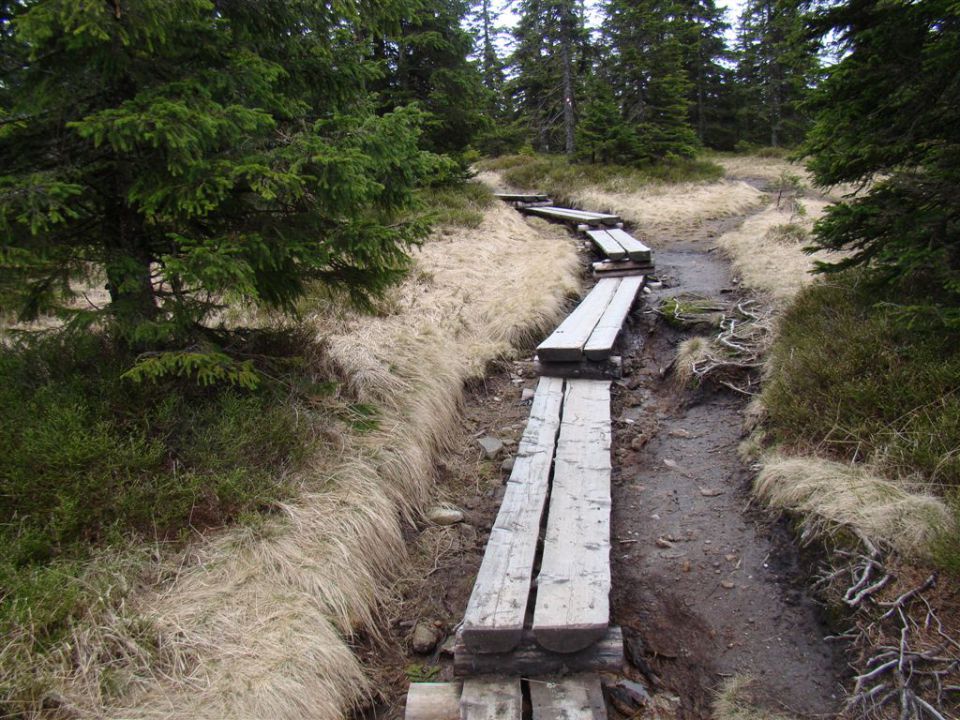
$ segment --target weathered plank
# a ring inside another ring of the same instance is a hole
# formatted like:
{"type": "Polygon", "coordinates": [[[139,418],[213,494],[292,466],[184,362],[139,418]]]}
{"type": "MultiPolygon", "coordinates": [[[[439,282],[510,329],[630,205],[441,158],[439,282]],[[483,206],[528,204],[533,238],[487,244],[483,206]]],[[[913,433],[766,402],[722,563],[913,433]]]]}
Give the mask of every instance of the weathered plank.
{"type": "Polygon", "coordinates": [[[529,679],[533,720],[608,720],[599,676],[595,674],[574,675],[576,676],[529,679]]]}
{"type": "Polygon", "coordinates": [[[555,459],[554,474],[533,621],[533,634],[542,647],[555,652],[573,652],[583,649],[606,634],[609,625],[611,466],[610,381],[568,380],[555,459]]]}
{"type": "Polygon", "coordinates": [[[529,420],[520,442],[514,465],[499,512],[493,527],[465,615],[461,633],[464,642],[474,652],[506,652],[516,646],[521,639],[533,572],[533,567],[549,483],[551,465],[560,423],[560,411],[563,400],[564,379],[542,377],[539,382],[532,404],[529,420]]]}
{"type": "Polygon", "coordinates": [[[611,235],[610,231],[604,230],[588,230],[586,234],[606,257],[612,260],[623,260],[627,259],[627,252],[611,235]]]}
{"type": "Polygon", "coordinates": [[[628,260],[622,261],[601,261],[592,263],[592,269],[595,274],[609,277],[617,277],[611,273],[627,273],[640,274],[652,271],[654,267],[652,263],[641,263],[628,260]]]}
{"type": "Polygon", "coordinates": [[[509,653],[486,654],[474,653],[464,644],[459,636],[454,648],[454,674],[459,677],[500,673],[506,675],[528,676],[552,674],[568,674],[572,672],[604,671],[619,672],[624,662],[622,633],[620,627],[610,627],[603,638],[585,649],[575,653],[556,653],[540,648],[531,631],[525,631],[519,645],[509,653]]]}
{"type": "Polygon", "coordinates": [[[644,282],[644,276],[623,277],[614,296],[601,317],[584,347],[584,354],[588,360],[596,361],[605,360],[612,355],[613,347],[636,297],[644,282]]]}
{"type": "Polygon", "coordinates": [[[411,683],[408,690],[404,715],[405,720],[460,720],[460,709],[462,682],[450,682],[448,683],[411,683]]]}
{"type": "Polygon", "coordinates": [[[516,193],[494,193],[494,196],[506,202],[541,202],[549,200],[549,196],[545,194],[533,193],[528,194],[516,193]]]}
{"type": "Polygon", "coordinates": [[[525,207],[520,210],[525,213],[574,224],[601,225],[613,225],[619,222],[619,216],[599,213],[590,213],[552,206],[544,206],[542,207],[525,207]]]}
{"type": "Polygon", "coordinates": [[[460,704],[460,720],[521,720],[523,702],[521,688],[521,678],[518,676],[513,678],[497,677],[468,679],[464,681],[460,704]]]}
{"type": "Polygon", "coordinates": [[[615,293],[621,281],[617,279],[601,279],[577,307],[558,327],[555,331],[537,347],[537,356],[541,362],[580,361],[583,357],[583,348],[615,293]]]}
{"type": "Polygon", "coordinates": [[[627,253],[629,259],[639,262],[651,262],[651,249],[634,237],[621,229],[611,228],[608,232],[613,239],[622,246],[627,253]]]}
{"type": "Polygon", "coordinates": [[[612,356],[606,360],[597,362],[584,359],[577,362],[532,362],[532,371],[536,374],[542,376],[599,380],[614,380],[622,378],[622,358],[618,356],[612,356]]]}

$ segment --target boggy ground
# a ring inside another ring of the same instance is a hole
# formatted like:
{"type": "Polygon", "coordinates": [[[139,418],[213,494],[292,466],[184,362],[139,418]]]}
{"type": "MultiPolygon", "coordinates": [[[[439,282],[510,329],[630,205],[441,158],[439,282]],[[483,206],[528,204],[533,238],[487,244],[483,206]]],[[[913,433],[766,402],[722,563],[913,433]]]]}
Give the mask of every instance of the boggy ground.
{"type": "MultiPolygon", "coordinates": [[[[645,672],[628,662],[623,672],[648,686],[655,699],[642,717],[710,718],[715,694],[726,679],[742,674],[755,678],[753,700],[765,711],[804,717],[830,717],[837,708],[843,669],[823,638],[829,633],[818,620],[818,608],[807,595],[798,553],[785,527],[752,509],[749,492],[751,471],[737,456],[747,398],[728,390],[681,389],[668,373],[677,345],[686,335],[661,320],[654,310],[661,298],[681,292],[726,299],[740,292],[725,260],[710,247],[712,238],[744,221],[742,216],[703,224],[664,243],[662,250],[653,236],[658,278],[664,282],[635,309],[622,342],[626,377],[614,385],[613,406],[612,620],[625,628],[629,654],[645,672]]],[[[529,411],[520,394],[537,383],[528,362],[503,363],[468,391],[456,450],[442,459],[437,468],[444,501],[464,509],[465,523],[410,531],[416,570],[398,586],[382,642],[363,641],[364,660],[380,668],[381,694],[365,717],[401,718],[408,680],[452,680],[451,638],[463,614],[508,474],[499,465],[516,447],[529,411]],[[434,651],[417,655],[410,646],[417,623],[435,626],[440,639],[434,651]],[[493,434],[505,441],[505,455],[484,460],[476,438],[493,434]]]]}

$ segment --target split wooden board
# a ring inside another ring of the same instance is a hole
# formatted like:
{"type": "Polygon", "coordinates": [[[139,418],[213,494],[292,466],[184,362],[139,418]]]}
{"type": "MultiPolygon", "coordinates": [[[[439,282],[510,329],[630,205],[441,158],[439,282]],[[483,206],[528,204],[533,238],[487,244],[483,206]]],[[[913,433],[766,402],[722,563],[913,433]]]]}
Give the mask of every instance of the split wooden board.
{"type": "Polygon", "coordinates": [[[558,441],[542,559],[537,584],[537,594],[533,620],[533,635],[541,646],[554,652],[567,653],[580,651],[605,636],[609,625],[611,469],[610,381],[567,380],[562,421],[558,441]]]}
{"type": "Polygon", "coordinates": [[[605,230],[588,230],[587,235],[607,258],[614,261],[629,260],[648,263],[651,261],[651,252],[649,248],[629,234],[620,229],[613,228],[605,230]]]}
{"type": "Polygon", "coordinates": [[[627,260],[627,252],[620,243],[613,239],[609,232],[605,230],[588,230],[587,235],[604,255],[611,260],[627,260]]]}
{"type": "Polygon", "coordinates": [[[612,356],[615,343],[627,315],[644,281],[644,276],[601,278],[580,304],[536,350],[540,363],[575,363],[587,359],[591,361],[607,360],[612,356]]]}
{"type": "Polygon", "coordinates": [[[525,213],[572,224],[583,224],[595,226],[614,225],[620,222],[620,218],[616,215],[600,213],[593,213],[552,206],[544,206],[540,207],[525,207],[520,210],[525,213]]]}
{"type": "Polygon", "coordinates": [[[560,422],[564,379],[541,377],[532,404],[529,420],[522,437],[500,509],[490,535],[483,560],[465,614],[461,636],[467,647],[474,652],[500,653],[509,651],[518,645],[522,637],[540,529],[548,491],[552,464],[560,422]]]}
{"type": "Polygon", "coordinates": [[[599,678],[596,674],[553,678],[545,678],[531,679],[529,683],[533,720],[607,720],[607,714],[599,678]]]}

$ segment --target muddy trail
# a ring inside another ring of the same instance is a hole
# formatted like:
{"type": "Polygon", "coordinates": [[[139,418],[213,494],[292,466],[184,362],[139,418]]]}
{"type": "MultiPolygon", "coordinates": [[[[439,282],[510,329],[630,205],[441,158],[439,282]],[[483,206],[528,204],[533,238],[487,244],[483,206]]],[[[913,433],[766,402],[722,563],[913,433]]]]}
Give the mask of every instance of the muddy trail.
{"type": "MultiPolygon", "coordinates": [[[[613,385],[612,622],[624,628],[627,661],[622,673],[648,687],[652,700],[640,717],[692,719],[712,718],[712,705],[723,682],[737,675],[754,678],[752,701],[761,708],[802,718],[832,717],[842,696],[843,665],[823,638],[829,634],[805,588],[809,582],[788,529],[757,511],[750,503],[751,470],[738,457],[747,398],[730,390],[680,389],[668,371],[679,343],[692,334],[667,323],[655,310],[662,299],[682,293],[726,301],[742,295],[725,259],[712,248],[712,238],[744,221],[744,216],[707,223],[684,237],[648,238],[655,249],[656,275],[659,282],[632,313],[621,340],[625,376],[613,385]]],[[[460,435],[438,465],[438,483],[446,502],[463,510],[463,522],[410,532],[416,570],[397,587],[384,639],[363,641],[359,650],[369,665],[380,669],[382,698],[364,713],[365,718],[401,718],[408,682],[452,680],[452,638],[464,612],[509,471],[509,459],[522,432],[529,411],[522,394],[537,384],[531,362],[505,362],[468,390],[460,435]],[[488,457],[479,449],[479,438],[500,438],[504,449],[488,457]]],[[[624,716],[609,708],[612,719],[624,716]]]]}

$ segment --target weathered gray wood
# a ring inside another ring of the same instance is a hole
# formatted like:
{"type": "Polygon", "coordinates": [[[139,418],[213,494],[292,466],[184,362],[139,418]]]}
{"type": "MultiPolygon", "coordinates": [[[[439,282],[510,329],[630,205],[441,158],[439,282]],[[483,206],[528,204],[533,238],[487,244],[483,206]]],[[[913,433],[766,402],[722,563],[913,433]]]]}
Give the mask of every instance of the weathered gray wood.
{"type": "Polygon", "coordinates": [[[644,281],[644,276],[623,277],[614,296],[601,317],[584,348],[584,354],[588,360],[597,361],[609,358],[612,354],[614,345],[626,318],[644,281]]]}
{"type": "Polygon", "coordinates": [[[492,529],[478,575],[466,610],[461,634],[466,645],[474,652],[506,652],[515,647],[521,639],[533,572],[533,568],[559,426],[564,384],[563,379],[542,377],[539,382],[532,404],[529,420],[520,442],[514,465],[498,515],[492,529]]]}
{"type": "Polygon", "coordinates": [[[519,209],[530,207],[539,207],[552,206],[553,202],[550,200],[546,200],[542,201],[537,201],[516,203],[516,207],[519,209]]]}
{"type": "Polygon", "coordinates": [[[651,262],[651,249],[634,237],[621,229],[611,228],[608,232],[613,239],[622,246],[627,253],[629,259],[639,262],[651,262]]]}
{"type": "Polygon", "coordinates": [[[460,701],[460,720],[521,720],[523,702],[521,688],[521,678],[517,676],[512,678],[502,677],[474,678],[465,680],[460,701]]]}
{"type": "Polygon", "coordinates": [[[534,636],[542,647],[555,652],[573,652],[583,649],[606,634],[609,623],[611,467],[610,381],[568,380],[557,447],[541,567],[537,582],[537,596],[533,621],[534,636]]]}
{"type": "Polygon", "coordinates": [[[607,713],[599,677],[595,674],[584,674],[560,678],[558,677],[533,678],[529,680],[533,720],[607,720],[607,713]]]}
{"type": "Polygon", "coordinates": [[[586,234],[606,257],[612,260],[625,260],[627,257],[627,252],[611,235],[609,231],[605,230],[588,230],[586,234]]]}
{"type": "Polygon", "coordinates": [[[622,261],[602,261],[591,263],[594,274],[612,277],[617,277],[609,273],[620,272],[643,273],[652,271],[654,267],[652,263],[641,263],[628,260],[622,261]]]}
{"type": "Polygon", "coordinates": [[[404,715],[405,720],[460,720],[460,709],[462,682],[450,682],[448,683],[411,683],[408,690],[404,715]]]}
{"type": "Polygon", "coordinates": [[[521,208],[521,212],[573,224],[584,224],[597,226],[616,224],[619,220],[619,216],[599,213],[589,213],[551,206],[527,207],[521,208]]]}
{"type": "Polygon", "coordinates": [[[532,372],[541,376],[603,380],[614,380],[622,378],[622,358],[618,356],[612,356],[606,360],[597,362],[584,359],[577,362],[532,362],[532,372]]]}
{"type": "Polygon", "coordinates": [[[615,293],[620,281],[619,279],[601,279],[577,307],[560,325],[555,331],[537,347],[537,356],[541,362],[561,362],[578,361],[583,358],[583,348],[615,293]]]}
{"type": "Polygon", "coordinates": [[[519,645],[510,653],[483,654],[471,652],[458,635],[454,650],[454,675],[461,677],[499,673],[506,675],[528,676],[552,674],[568,674],[574,672],[602,671],[619,672],[622,668],[624,657],[622,633],[620,627],[611,627],[602,639],[577,653],[556,653],[540,648],[531,631],[525,631],[519,645]]]}
{"type": "Polygon", "coordinates": [[[494,196],[506,202],[539,202],[549,200],[549,196],[545,194],[533,193],[528,194],[518,193],[494,193],[494,196]]]}

